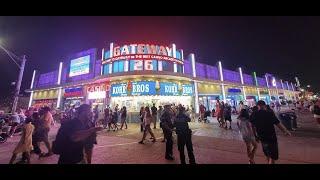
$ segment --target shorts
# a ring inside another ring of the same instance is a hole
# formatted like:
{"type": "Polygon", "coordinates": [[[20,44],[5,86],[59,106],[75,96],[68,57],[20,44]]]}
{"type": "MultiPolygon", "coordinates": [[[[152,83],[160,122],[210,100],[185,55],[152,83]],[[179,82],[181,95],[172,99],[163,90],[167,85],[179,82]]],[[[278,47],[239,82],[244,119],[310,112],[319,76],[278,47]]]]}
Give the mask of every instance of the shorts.
{"type": "Polygon", "coordinates": [[[274,160],[278,160],[279,156],[278,151],[278,145],[277,141],[275,142],[261,142],[264,154],[265,154],[265,156],[269,157],[274,160]]]}

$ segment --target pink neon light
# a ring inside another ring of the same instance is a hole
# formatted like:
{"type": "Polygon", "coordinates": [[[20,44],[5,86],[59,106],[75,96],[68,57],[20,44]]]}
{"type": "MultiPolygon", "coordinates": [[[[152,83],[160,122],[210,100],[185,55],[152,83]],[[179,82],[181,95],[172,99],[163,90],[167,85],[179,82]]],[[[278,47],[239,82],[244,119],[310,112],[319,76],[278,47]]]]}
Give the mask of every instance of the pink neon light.
{"type": "Polygon", "coordinates": [[[184,64],[183,63],[181,60],[168,56],[161,55],[147,54],[136,54],[132,55],[123,55],[110,58],[103,61],[102,60],[102,64],[108,63],[120,60],[155,60],[170,61],[175,62],[180,64],[184,64]]]}

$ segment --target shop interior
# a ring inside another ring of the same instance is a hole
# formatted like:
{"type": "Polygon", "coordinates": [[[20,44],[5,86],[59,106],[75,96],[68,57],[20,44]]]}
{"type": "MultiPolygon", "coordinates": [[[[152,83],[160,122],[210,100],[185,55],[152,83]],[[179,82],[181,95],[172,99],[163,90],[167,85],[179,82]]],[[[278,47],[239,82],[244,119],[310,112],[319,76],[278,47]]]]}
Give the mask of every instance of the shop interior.
{"type": "Polygon", "coordinates": [[[215,109],[216,103],[219,98],[220,100],[220,95],[210,95],[206,96],[199,96],[199,104],[203,104],[205,106],[206,110],[210,110],[211,111],[213,109],[215,109]]]}
{"type": "Polygon", "coordinates": [[[157,96],[134,96],[116,97],[112,97],[111,100],[110,105],[113,109],[118,103],[119,107],[121,107],[126,106],[128,112],[139,112],[140,108],[144,106],[144,107],[147,106],[151,107],[154,102],[156,107],[163,106],[167,104],[174,104],[176,105],[181,104],[185,106],[185,107],[189,106],[189,108],[192,104],[192,97],[190,96],[161,96],[155,95],[157,96]]]}

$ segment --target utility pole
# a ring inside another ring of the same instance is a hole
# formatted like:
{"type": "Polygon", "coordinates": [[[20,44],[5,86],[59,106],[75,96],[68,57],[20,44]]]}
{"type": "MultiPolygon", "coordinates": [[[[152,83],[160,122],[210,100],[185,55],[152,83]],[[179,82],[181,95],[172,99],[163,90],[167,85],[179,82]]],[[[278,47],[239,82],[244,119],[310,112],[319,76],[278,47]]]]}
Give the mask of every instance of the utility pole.
{"type": "Polygon", "coordinates": [[[12,108],[11,112],[14,113],[16,110],[18,102],[20,91],[21,84],[23,77],[24,70],[26,61],[26,57],[24,54],[21,59],[21,57],[19,57],[10,51],[8,50],[3,46],[2,45],[0,40],[0,49],[4,50],[6,53],[15,64],[16,64],[20,71],[19,74],[18,78],[18,82],[16,84],[16,88],[14,94],[14,99],[12,108]],[[19,63],[20,61],[21,63],[21,64],[19,63]]]}
{"type": "Polygon", "coordinates": [[[26,56],[24,54],[21,61],[21,64],[19,68],[20,70],[17,85],[16,83],[16,87],[14,97],[13,105],[12,109],[12,113],[14,113],[16,110],[18,102],[20,92],[21,84],[23,76],[26,60],[26,56]]]}

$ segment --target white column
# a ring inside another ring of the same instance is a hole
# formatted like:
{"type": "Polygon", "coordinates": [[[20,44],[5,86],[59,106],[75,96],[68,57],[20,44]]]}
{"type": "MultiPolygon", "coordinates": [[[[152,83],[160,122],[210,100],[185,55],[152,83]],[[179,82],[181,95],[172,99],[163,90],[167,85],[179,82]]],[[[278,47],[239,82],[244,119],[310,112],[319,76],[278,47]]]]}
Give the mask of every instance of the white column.
{"type": "Polygon", "coordinates": [[[198,113],[199,113],[199,108],[198,93],[197,83],[194,79],[193,83],[194,81],[194,85],[195,99],[195,112],[198,113]]]}
{"type": "MultiPolygon", "coordinates": [[[[198,94],[197,84],[196,80],[192,81],[194,82],[195,90],[195,112],[198,113],[199,113],[199,109],[198,94]]],[[[196,78],[196,74],[195,63],[195,57],[193,53],[191,54],[190,54],[192,69],[193,74],[193,78],[196,78]]]]}
{"type": "MultiPolygon", "coordinates": [[[[176,45],[174,44],[172,44],[172,55],[175,59],[176,57],[176,45]]],[[[177,72],[177,64],[178,63],[174,62],[174,72],[177,72]]]]}
{"type": "Polygon", "coordinates": [[[223,74],[223,70],[221,61],[218,61],[218,68],[220,76],[220,81],[222,82],[221,85],[222,93],[223,97],[223,101],[226,102],[226,98],[225,89],[223,82],[224,81],[223,74]]]}
{"type": "MultiPolygon", "coordinates": [[[[61,97],[62,91],[62,87],[59,87],[58,93],[58,97],[57,104],[56,108],[59,108],[60,107],[61,97]]],[[[59,69],[58,80],[57,84],[60,85],[61,83],[61,76],[63,64],[63,62],[60,62],[59,69]]]]}
{"type": "Polygon", "coordinates": [[[177,70],[177,64],[178,63],[174,62],[174,71],[176,74],[177,70]]]}
{"type": "Polygon", "coordinates": [[[56,109],[57,108],[61,107],[60,106],[61,101],[62,87],[59,87],[58,92],[58,97],[56,109]]]}
{"type": "MultiPolygon", "coordinates": [[[[113,51],[114,43],[110,43],[110,58],[114,57],[113,56],[113,51]]],[[[112,72],[112,66],[113,62],[110,62],[109,67],[109,74],[113,73],[112,72]]]]}
{"type": "Polygon", "coordinates": [[[34,91],[31,91],[30,100],[29,98],[28,108],[31,107],[32,104],[34,91]]]}
{"type": "Polygon", "coordinates": [[[162,61],[158,61],[158,71],[162,71],[163,70],[162,67],[162,61]]]}
{"type": "MultiPolygon", "coordinates": [[[[34,69],[32,78],[31,82],[30,87],[31,90],[33,89],[34,81],[36,73],[36,69],[35,71],[34,69]]],[[[33,95],[34,91],[31,91],[30,99],[29,98],[28,108],[31,107],[33,99],[33,95]]]]}
{"type": "MultiPolygon", "coordinates": [[[[181,48],[181,60],[184,61],[183,50],[181,48]]],[[[184,75],[184,63],[182,66],[182,72],[184,75]]]]}
{"type": "Polygon", "coordinates": [[[246,94],[245,90],[243,76],[242,69],[240,66],[238,69],[240,74],[240,78],[242,86],[243,95],[244,97],[244,101],[246,101],[246,94]]]}
{"type": "Polygon", "coordinates": [[[278,101],[280,104],[279,91],[277,86],[277,82],[275,81],[276,82],[276,86],[277,96],[278,101]]]}
{"type": "MultiPolygon", "coordinates": [[[[100,76],[101,75],[103,74],[103,68],[104,64],[101,63],[100,76]]],[[[104,60],[104,47],[102,50],[102,56],[101,54],[102,58],[101,56],[101,62],[104,60]]]]}
{"type": "Polygon", "coordinates": [[[129,60],[127,60],[123,63],[125,63],[124,66],[124,70],[126,73],[129,69],[129,60]]]}
{"type": "Polygon", "coordinates": [[[257,88],[258,100],[260,100],[260,94],[258,86],[257,88]]]}
{"type": "Polygon", "coordinates": [[[113,57],[113,49],[114,43],[110,43],[110,58],[113,57]]]}
{"type": "Polygon", "coordinates": [[[268,78],[266,74],[265,76],[266,82],[269,96],[269,97],[271,101],[271,95],[269,87],[268,78]]]}
{"type": "Polygon", "coordinates": [[[190,54],[191,60],[192,69],[193,77],[196,77],[196,73],[195,62],[195,58],[194,54],[190,54]]]}
{"type": "Polygon", "coordinates": [[[60,62],[59,67],[58,77],[57,84],[60,85],[61,84],[61,80],[62,72],[63,62],[60,62]]]}

